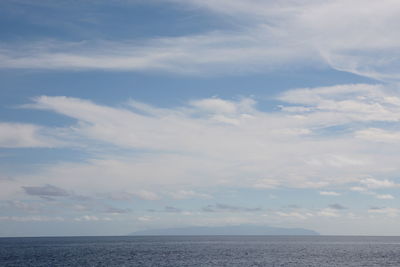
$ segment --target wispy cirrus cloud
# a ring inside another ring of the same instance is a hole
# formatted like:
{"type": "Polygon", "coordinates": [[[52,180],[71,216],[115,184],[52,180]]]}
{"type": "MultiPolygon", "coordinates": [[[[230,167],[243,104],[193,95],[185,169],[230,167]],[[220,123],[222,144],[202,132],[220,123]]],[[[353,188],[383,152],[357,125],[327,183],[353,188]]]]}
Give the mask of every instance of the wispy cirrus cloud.
{"type": "Polygon", "coordinates": [[[57,142],[54,137],[47,135],[45,129],[47,128],[31,124],[14,123],[10,123],[0,122],[0,147],[5,148],[26,148],[43,147],[47,147],[47,148],[60,146],[62,142],[57,142]]]}
{"type": "MultiPolygon", "coordinates": [[[[397,51],[400,44],[400,40],[395,33],[400,11],[400,4],[393,0],[388,0],[367,3],[361,0],[349,2],[344,0],[320,1],[309,0],[297,1],[287,0],[278,2],[270,1],[245,1],[241,0],[229,1],[222,0],[218,1],[191,1],[187,4],[207,9],[220,14],[231,16],[248,23],[270,25],[269,31],[264,32],[278,42],[295,44],[305,50],[309,49],[313,51],[313,55],[320,58],[333,68],[379,79],[398,79],[398,59],[399,55],[397,51]]],[[[180,3],[185,2],[180,0],[171,0],[180,3]]]]}
{"type": "Polygon", "coordinates": [[[215,16],[227,17],[236,21],[237,28],[230,31],[205,32],[201,34],[159,38],[141,41],[133,40],[116,41],[112,42],[103,40],[88,40],[81,42],[39,41],[28,44],[3,44],[0,50],[0,68],[57,69],[73,69],[77,70],[96,69],[135,71],[162,71],[186,74],[206,74],[256,72],[263,72],[278,68],[294,66],[328,66],[335,69],[384,80],[396,80],[400,78],[397,72],[398,68],[400,39],[396,33],[399,22],[400,6],[398,2],[391,0],[375,2],[334,0],[321,2],[309,0],[299,1],[284,0],[278,3],[271,1],[246,1],[242,0],[228,1],[189,1],[173,0],[172,3],[212,11],[215,16]]]}
{"type": "Polygon", "coordinates": [[[200,35],[177,37],[170,37],[148,40],[139,44],[135,41],[114,42],[106,41],[63,42],[54,40],[50,41],[41,41],[31,44],[13,44],[0,46],[0,68],[57,70],[58,69],[87,70],[144,71],[159,71],[193,75],[252,72],[259,72],[285,65],[290,62],[305,61],[307,56],[311,56],[311,52],[306,54],[304,50],[290,44],[286,46],[271,44],[269,48],[265,46],[269,37],[261,38],[264,34],[264,25],[258,30],[250,33],[244,32],[227,33],[221,32],[213,32],[200,35]]]}

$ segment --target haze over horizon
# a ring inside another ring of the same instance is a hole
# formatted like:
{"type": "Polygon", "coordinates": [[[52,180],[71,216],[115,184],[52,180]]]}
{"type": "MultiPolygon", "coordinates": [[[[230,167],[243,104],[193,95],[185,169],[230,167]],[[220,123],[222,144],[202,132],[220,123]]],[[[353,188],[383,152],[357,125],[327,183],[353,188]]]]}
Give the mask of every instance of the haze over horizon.
{"type": "Polygon", "coordinates": [[[370,1],[262,0],[81,0],[3,0],[0,6],[0,236],[87,235],[120,235],[148,229],[196,226],[227,226],[245,224],[266,225],[274,227],[311,229],[325,235],[399,235],[400,113],[399,67],[400,57],[400,2],[392,0],[370,1]]]}

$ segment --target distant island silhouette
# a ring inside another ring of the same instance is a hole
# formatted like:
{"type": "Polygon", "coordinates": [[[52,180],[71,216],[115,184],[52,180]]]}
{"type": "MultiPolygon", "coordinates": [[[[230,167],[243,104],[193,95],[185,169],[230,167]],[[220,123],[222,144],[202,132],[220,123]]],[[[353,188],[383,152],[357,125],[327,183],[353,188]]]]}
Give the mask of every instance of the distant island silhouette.
{"type": "Polygon", "coordinates": [[[150,229],[138,231],[132,233],[129,235],[291,235],[289,236],[298,235],[319,235],[319,233],[315,231],[307,229],[299,228],[285,228],[265,226],[253,225],[238,225],[236,226],[195,226],[175,228],[155,229],[150,229]]]}

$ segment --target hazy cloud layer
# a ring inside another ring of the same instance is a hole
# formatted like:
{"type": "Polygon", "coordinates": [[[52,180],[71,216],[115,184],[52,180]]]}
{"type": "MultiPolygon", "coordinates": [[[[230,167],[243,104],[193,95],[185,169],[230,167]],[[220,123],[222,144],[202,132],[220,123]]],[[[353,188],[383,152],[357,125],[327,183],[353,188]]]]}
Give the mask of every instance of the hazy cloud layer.
{"type": "Polygon", "coordinates": [[[208,205],[207,207],[203,208],[203,211],[212,212],[257,212],[263,210],[260,208],[254,208],[244,207],[226,204],[216,203],[218,204],[212,205],[208,205]]]}

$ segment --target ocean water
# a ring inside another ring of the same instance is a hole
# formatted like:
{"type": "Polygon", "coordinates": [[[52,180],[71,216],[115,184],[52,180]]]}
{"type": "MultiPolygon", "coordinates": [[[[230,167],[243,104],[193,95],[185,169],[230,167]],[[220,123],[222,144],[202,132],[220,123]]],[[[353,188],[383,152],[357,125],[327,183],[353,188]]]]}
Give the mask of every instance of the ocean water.
{"type": "Polygon", "coordinates": [[[164,266],[400,266],[400,237],[366,237],[302,236],[149,236],[143,237],[133,236],[125,237],[80,237],[0,238],[0,266],[164,266]]]}

